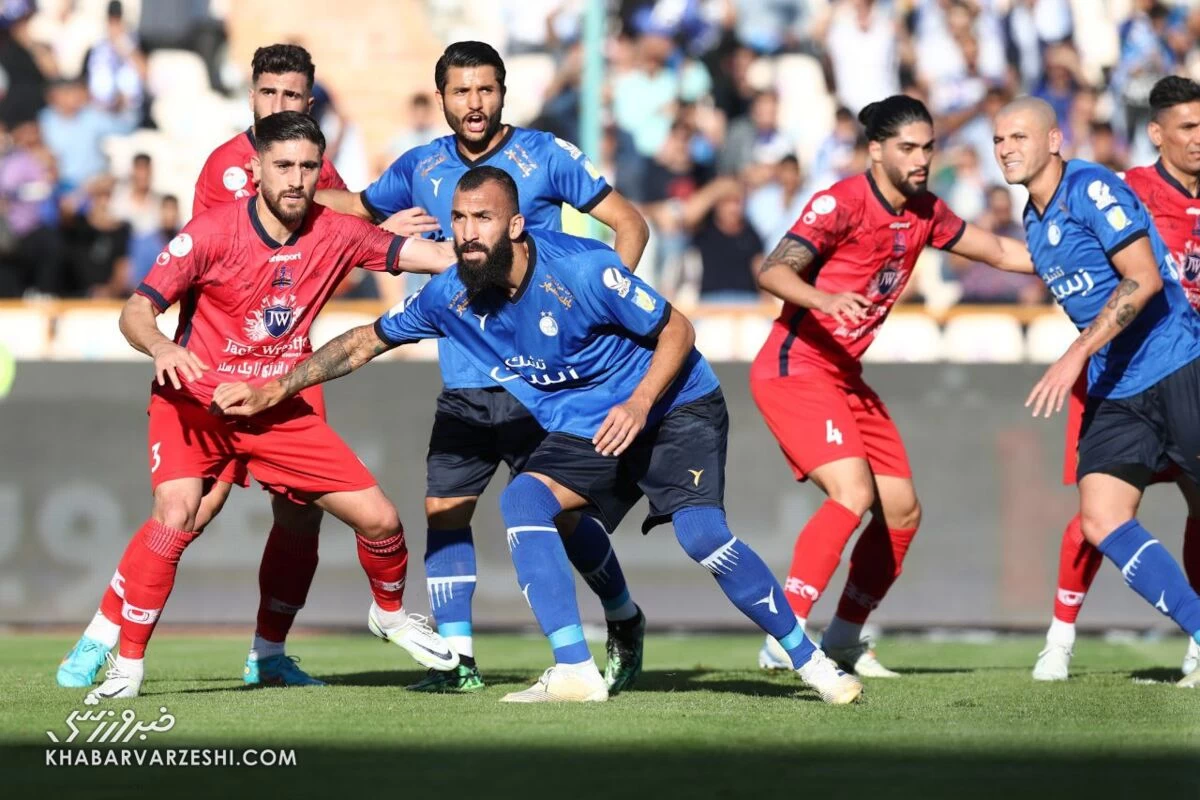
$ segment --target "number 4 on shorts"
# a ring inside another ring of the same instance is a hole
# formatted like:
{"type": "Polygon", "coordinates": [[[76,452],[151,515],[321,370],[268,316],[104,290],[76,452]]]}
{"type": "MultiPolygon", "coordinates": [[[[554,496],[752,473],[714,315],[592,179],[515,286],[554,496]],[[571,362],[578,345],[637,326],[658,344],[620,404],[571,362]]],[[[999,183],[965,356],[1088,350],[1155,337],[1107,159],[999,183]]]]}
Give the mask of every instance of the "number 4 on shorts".
{"type": "Polygon", "coordinates": [[[843,437],[841,431],[834,426],[832,419],[827,419],[826,424],[826,439],[827,443],[834,443],[838,445],[843,445],[843,437]]]}

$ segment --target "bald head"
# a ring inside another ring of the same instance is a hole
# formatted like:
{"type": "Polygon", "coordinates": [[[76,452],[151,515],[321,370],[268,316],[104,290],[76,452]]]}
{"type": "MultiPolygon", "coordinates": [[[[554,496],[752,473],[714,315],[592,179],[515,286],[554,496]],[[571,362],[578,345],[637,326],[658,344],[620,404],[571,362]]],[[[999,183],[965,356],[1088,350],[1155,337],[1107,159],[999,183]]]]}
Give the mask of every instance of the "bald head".
{"type": "Polygon", "coordinates": [[[1012,101],[1002,108],[995,119],[994,146],[995,156],[1009,184],[1020,184],[1028,186],[1040,176],[1061,150],[1062,134],[1058,127],[1055,111],[1047,102],[1039,98],[1024,96],[1012,101]]]}

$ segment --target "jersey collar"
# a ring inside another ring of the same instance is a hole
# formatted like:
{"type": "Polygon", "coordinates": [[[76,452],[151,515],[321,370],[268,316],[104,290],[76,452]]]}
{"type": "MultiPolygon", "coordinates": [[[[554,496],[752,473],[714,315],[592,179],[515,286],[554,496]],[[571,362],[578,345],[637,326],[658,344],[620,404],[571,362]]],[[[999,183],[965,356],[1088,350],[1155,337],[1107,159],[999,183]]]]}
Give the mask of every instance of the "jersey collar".
{"type": "Polygon", "coordinates": [[[1154,166],[1159,175],[1166,183],[1174,188],[1190,200],[1195,200],[1199,197],[1190,193],[1165,167],[1160,159],[1155,162],[1154,166]]]}
{"type": "Polygon", "coordinates": [[[528,259],[526,272],[521,283],[514,294],[508,298],[511,304],[516,304],[522,298],[526,291],[532,280],[537,263],[537,251],[535,242],[532,236],[527,233],[524,236],[528,251],[528,259]]]}
{"type": "Polygon", "coordinates": [[[305,221],[296,229],[285,243],[279,243],[267,233],[259,218],[256,206],[257,195],[250,197],[247,206],[252,227],[263,243],[272,249],[278,249],[285,246],[294,246],[300,236],[300,231],[304,227],[305,221]]]}
{"type": "Polygon", "coordinates": [[[1032,211],[1039,222],[1043,220],[1044,212],[1052,208],[1060,190],[1065,182],[1066,175],[1070,162],[1063,160],[1063,167],[1058,184],[1056,186],[1054,191],[1049,199],[1045,208],[1042,212],[1039,212],[1033,202],[1031,196],[1027,201],[1023,216],[1027,216],[1032,211]]]}
{"type": "Polygon", "coordinates": [[[247,138],[252,149],[256,149],[256,141],[253,126],[248,127],[244,133],[247,138]]]}
{"type": "Polygon", "coordinates": [[[474,159],[470,159],[464,156],[458,146],[457,140],[456,136],[452,135],[452,148],[455,155],[466,167],[471,168],[481,165],[486,162],[503,149],[507,145],[514,135],[516,131],[516,126],[508,125],[508,131],[495,146],[474,159]]]}
{"type": "Polygon", "coordinates": [[[885,211],[887,211],[890,215],[898,217],[903,216],[903,210],[897,210],[891,206],[878,187],[869,169],[866,173],[866,178],[873,193],[876,198],[885,211]]]}

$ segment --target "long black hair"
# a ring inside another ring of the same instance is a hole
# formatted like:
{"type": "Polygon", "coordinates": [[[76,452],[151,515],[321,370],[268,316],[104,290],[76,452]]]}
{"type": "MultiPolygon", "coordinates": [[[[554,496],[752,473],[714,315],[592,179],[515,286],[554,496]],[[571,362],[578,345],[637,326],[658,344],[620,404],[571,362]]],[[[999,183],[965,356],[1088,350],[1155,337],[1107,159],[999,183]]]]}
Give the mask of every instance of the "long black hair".
{"type": "Polygon", "coordinates": [[[914,122],[924,122],[933,125],[933,119],[925,105],[920,101],[906,95],[893,95],[882,100],[868,104],[858,113],[858,119],[864,127],[866,136],[869,141],[883,141],[897,135],[902,127],[914,122]]]}

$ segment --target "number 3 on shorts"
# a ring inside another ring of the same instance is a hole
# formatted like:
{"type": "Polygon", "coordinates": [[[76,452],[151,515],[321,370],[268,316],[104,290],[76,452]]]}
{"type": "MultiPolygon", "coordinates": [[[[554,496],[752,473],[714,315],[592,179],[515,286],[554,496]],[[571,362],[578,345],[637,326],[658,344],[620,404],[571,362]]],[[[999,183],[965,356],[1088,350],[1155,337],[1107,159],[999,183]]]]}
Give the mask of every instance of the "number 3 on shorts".
{"type": "Polygon", "coordinates": [[[827,419],[826,424],[826,439],[827,443],[834,443],[838,445],[843,445],[843,437],[841,431],[834,426],[832,419],[827,419]]]}
{"type": "Polygon", "coordinates": [[[154,442],[151,448],[152,462],[150,472],[153,473],[161,466],[161,457],[159,452],[162,442],[154,442]]]}

